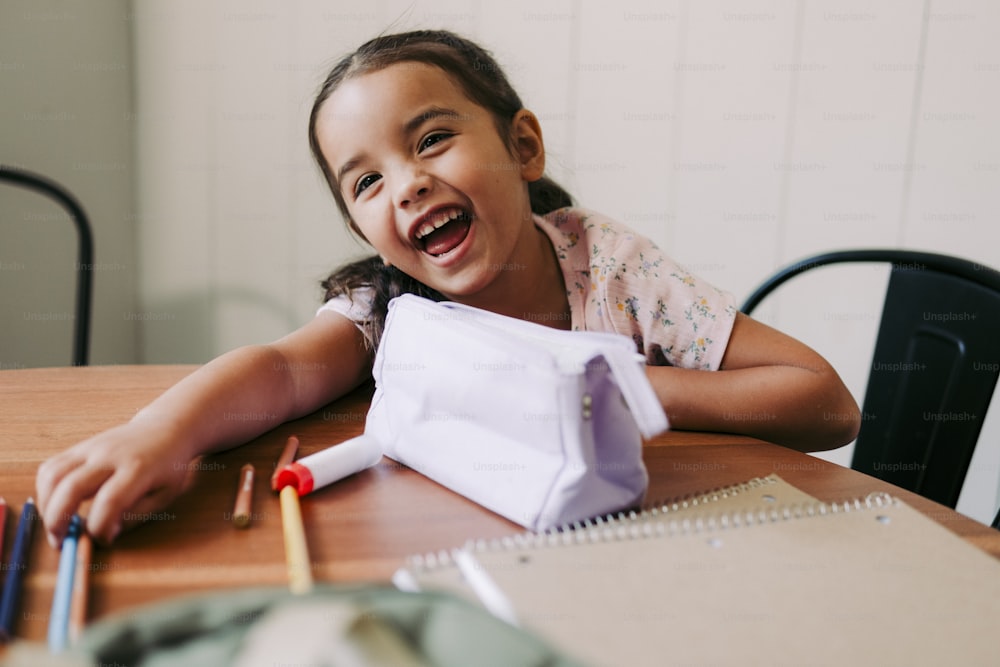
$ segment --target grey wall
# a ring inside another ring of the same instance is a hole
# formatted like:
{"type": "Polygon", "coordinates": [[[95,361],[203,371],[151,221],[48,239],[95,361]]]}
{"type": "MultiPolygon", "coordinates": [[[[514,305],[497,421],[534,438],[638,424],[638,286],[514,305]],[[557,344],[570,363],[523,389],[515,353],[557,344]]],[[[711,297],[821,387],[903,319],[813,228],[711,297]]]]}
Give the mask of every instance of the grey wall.
{"type": "MultiPolygon", "coordinates": [[[[34,2],[5,0],[0,7],[0,163],[43,174],[72,192],[90,216],[96,241],[91,359],[93,363],[124,363],[137,361],[135,221],[133,203],[134,170],[132,84],[132,16],[126,0],[85,3],[45,0],[34,2]]],[[[77,257],[73,226],[63,209],[36,194],[0,184],[0,301],[3,305],[0,333],[0,368],[66,365],[70,360],[77,257]]]]}

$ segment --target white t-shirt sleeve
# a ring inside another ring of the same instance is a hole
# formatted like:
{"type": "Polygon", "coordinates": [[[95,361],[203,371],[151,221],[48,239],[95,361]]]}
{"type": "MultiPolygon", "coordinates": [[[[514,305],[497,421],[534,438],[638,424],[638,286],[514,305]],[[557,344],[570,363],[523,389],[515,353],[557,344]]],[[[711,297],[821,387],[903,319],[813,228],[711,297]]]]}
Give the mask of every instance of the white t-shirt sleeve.
{"type": "Polygon", "coordinates": [[[371,318],[371,304],[373,296],[372,289],[366,287],[353,290],[350,295],[342,294],[331,299],[318,308],[316,315],[318,316],[326,312],[334,312],[343,315],[352,321],[364,333],[363,324],[371,318]]]}

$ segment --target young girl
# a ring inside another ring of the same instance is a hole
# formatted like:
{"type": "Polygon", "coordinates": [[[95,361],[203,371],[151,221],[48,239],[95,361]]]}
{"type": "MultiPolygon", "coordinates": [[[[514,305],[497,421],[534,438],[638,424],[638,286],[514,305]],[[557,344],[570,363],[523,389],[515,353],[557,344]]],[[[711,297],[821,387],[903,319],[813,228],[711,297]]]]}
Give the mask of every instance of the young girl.
{"type": "Polygon", "coordinates": [[[38,502],[51,543],[58,544],[80,502],[93,498],[87,524],[94,538],[110,543],[123,528],[123,518],[156,512],[179,494],[191,459],[245,442],[283,422],[312,412],[368,380],[388,301],[404,291],[451,300],[564,329],[615,331],[631,336],[648,361],[648,376],[675,428],[743,433],[803,450],[824,450],[852,441],[859,423],[858,407],[829,363],[804,345],[735,311],[733,297],[708,285],[669,260],[651,242],[601,215],[570,207],[570,197],[544,175],[545,152],[539,120],[525,108],[490,55],[476,45],[448,32],[422,31],[376,38],[340,62],[330,73],[315,102],[309,123],[310,146],[346,220],[379,254],[340,269],[325,282],[327,302],[308,324],[272,344],[242,347],[207,364],[164,393],[129,422],[80,443],[41,464],[37,479],[38,502]],[[250,412],[272,416],[270,422],[225,419],[225,415],[250,412]]]}

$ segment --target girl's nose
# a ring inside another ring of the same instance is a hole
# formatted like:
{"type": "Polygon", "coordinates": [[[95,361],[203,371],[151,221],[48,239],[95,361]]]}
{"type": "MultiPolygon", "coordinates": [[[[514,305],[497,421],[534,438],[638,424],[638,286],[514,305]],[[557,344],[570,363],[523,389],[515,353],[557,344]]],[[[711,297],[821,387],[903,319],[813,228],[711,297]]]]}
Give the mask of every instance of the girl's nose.
{"type": "Polygon", "coordinates": [[[396,195],[396,202],[398,207],[405,208],[412,204],[417,203],[429,194],[432,188],[432,180],[430,176],[421,170],[408,170],[401,175],[401,180],[396,195]]]}

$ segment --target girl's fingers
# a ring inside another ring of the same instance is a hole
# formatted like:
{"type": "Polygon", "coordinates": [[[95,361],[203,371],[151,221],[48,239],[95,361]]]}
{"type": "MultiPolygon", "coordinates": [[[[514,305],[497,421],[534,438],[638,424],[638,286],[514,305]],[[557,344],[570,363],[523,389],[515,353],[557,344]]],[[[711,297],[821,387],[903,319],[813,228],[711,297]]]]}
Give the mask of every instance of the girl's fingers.
{"type": "Polygon", "coordinates": [[[150,512],[161,508],[179,493],[181,485],[168,477],[163,479],[150,475],[145,475],[137,468],[119,470],[107,480],[95,495],[88,517],[88,531],[96,539],[104,543],[111,543],[123,529],[144,522],[150,512]]]}
{"type": "Polygon", "coordinates": [[[113,474],[113,467],[108,465],[96,465],[85,463],[63,474],[47,499],[44,509],[40,510],[50,543],[57,547],[64,536],[69,524],[71,516],[76,512],[81,502],[93,496],[101,486],[113,474]]]}
{"type": "Polygon", "coordinates": [[[126,530],[134,526],[155,519],[162,520],[165,516],[161,510],[179,495],[179,489],[175,489],[169,486],[162,486],[152,490],[147,494],[136,501],[135,505],[130,509],[127,516],[123,515],[121,524],[122,530],[126,530]]]}
{"type": "Polygon", "coordinates": [[[65,475],[82,465],[83,459],[70,450],[46,460],[40,465],[36,478],[36,502],[40,515],[43,515],[53,492],[65,475]]]}

